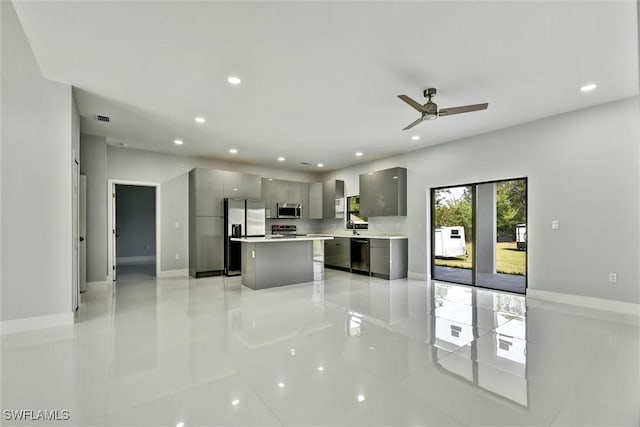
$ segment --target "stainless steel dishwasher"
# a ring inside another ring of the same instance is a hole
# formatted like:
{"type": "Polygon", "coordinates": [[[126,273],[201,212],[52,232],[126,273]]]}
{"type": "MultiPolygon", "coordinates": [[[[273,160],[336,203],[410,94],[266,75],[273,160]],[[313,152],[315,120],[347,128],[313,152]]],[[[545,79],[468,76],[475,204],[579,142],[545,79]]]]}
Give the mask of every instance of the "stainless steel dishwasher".
{"type": "Polygon", "coordinates": [[[363,238],[351,238],[351,267],[352,273],[364,274],[368,275],[370,274],[369,239],[363,238]]]}

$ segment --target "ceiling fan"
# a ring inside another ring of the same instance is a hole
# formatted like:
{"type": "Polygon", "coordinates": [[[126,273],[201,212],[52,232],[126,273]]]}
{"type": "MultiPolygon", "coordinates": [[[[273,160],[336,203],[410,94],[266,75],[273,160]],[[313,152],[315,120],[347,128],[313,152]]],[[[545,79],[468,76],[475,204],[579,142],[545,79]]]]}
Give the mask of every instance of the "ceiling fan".
{"type": "Polygon", "coordinates": [[[410,129],[423,121],[436,119],[439,116],[444,116],[475,111],[487,109],[488,103],[477,104],[457,107],[438,109],[437,105],[431,100],[436,94],[436,88],[428,88],[423,91],[424,97],[428,99],[426,104],[422,105],[406,95],[399,95],[397,96],[422,114],[421,117],[402,129],[405,130],[410,129]]]}

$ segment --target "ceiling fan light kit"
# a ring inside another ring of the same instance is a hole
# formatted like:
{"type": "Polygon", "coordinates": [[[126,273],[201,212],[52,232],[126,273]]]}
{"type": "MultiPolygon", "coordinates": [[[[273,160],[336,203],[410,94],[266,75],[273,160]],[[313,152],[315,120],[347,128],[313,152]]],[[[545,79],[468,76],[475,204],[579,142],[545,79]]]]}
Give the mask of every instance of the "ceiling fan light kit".
{"type": "Polygon", "coordinates": [[[458,107],[446,108],[438,110],[437,104],[432,101],[432,97],[435,97],[437,92],[436,88],[428,88],[423,91],[424,98],[427,98],[427,104],[422,105],[406,95],[398,95],[399,98],[421,113],[421,117],[402,129],[407,130],[426,120],[433,120],[440,116],[445,116],[481,110],[487,109],[488,103],[470,105],[458,107]]]}

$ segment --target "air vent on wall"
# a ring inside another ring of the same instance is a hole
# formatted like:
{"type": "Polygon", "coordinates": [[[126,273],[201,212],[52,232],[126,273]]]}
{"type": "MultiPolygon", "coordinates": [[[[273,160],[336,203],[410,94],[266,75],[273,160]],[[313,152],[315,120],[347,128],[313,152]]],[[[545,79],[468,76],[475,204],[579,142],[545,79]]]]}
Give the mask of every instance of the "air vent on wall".
{"type": "Polygon", "coordinates": [[[97,121],[106,122],[106,123],[110,122],[110,117],[101,115],[96,115],[96,119],[97,121]]]}

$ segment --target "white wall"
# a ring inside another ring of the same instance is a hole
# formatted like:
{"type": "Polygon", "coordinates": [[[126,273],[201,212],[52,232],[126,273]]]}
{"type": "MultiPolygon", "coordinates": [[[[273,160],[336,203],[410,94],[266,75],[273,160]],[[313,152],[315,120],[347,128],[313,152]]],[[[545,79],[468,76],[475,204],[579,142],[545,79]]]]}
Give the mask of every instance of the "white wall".
{"type": "MultiPolygon", "coordinates": [[[[239,163],[200,159],[108,146],[107,150],[107,174],[104,185],[106,199],[106,179],[113,179],[160,183],[161,219],[161,246],[160,271],[183,270],[188,268],[188,170],[197,167],[226,170],[255,174],[265,177],[306,182],[318,182],[317,175],[287,171],[239,163]],[[175,258],[178,253],[181,259],[175,258]]],[[[106,232],[103,241],[96,243],[103,247],[106,255],[107,242],[106,232]]],[[[107,230],[106,217],[100,220],[102,229],[107,230]]]]}
{"type": "Polygon", "coordinates": [[[1,61],[2,75],[2,215],[1,219],[2,261],[1,317],[3,321],[51,315],[63,315],[64,319],[73,319],[71,312],[72,270],[72,146],[76,136],[72,133],[79,118],[74,116],[72,92],[70,86],[44,80],[11,3],[0,1],[2,45],[1,61]]]}
{"type": "Polygon", "coordinates": [[[533,289],[635,303],[640,303],[640,276],[638,266],[640,255],[640,175],[640,99],[637,97],[565,114],[421,150],[327,174],[323,178],[344,179],[348,196],[359,193],[358,174],[400,165],[408,169],[408,216],[404,218],[372,218],[369,225],[372,231],[393,233],[401,232],[409,235],[409,272],[425,276],[429,270],[429,241],[428,194],[430,188],[519,177],[528,177],[528,224],[529,288],[533,289]],[[608,284],[608,272],[618,273],[618,284],[608,284]],[[560,220],[560,230],[551,231],[551,220],[560,220]]]}
{"type": "Polygon", "coordinates": [[[107,177],[106,166],[107,158],[106,141],[104,137],[81,134],[80,139],[81,147],[80,151],[81,157],[80,165],[82,174],[87,176],[86,225],[86,270],[88,282],[101,282],[107,280],[107,177]]]}

